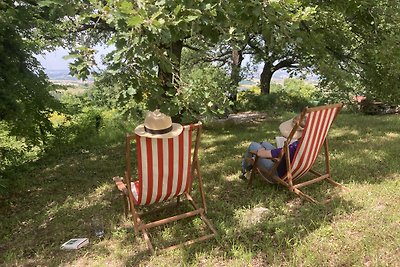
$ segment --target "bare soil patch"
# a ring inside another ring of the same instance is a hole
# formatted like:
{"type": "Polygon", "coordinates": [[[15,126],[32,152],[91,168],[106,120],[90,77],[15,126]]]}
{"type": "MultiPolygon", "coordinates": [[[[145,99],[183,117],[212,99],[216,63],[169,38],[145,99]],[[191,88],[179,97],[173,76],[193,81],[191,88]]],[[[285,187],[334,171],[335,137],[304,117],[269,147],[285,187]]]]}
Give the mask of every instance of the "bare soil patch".
{"type": "Polygon", "coordinates": [[[231,114],[226,118],[218,120],[218,121],[223,122],[232,122],[236,124],[247,123],[254,123],[263,121],[267,119],[268,115],[267,114],[263,112],[253,111],[248,111],[244,112],[241,112],[233,114],[231,114]]]}

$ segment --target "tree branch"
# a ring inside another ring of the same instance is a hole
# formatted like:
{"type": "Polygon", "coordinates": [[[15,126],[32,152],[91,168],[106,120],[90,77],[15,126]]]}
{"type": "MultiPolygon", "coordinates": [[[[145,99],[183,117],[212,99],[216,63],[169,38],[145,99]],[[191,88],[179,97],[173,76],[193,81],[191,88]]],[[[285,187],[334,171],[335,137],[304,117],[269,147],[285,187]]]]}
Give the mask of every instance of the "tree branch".
{"type": "Polygon", "coordinates": [[[272,67],[272,72],[274,72],[280,69],[285,68],[295,68],[297,67],[293,64],[297,63],[292,59],[286,59],[284,60],[279,62],[279,63],[272,67]]]}

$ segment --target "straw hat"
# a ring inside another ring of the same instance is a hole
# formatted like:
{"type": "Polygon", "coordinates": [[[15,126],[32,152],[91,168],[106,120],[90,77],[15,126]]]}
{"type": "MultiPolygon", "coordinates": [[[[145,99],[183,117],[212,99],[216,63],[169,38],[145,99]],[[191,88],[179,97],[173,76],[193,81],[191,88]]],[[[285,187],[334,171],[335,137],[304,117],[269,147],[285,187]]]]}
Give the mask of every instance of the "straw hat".
{"type": "MultiPolygon", "coordinates": [[[[292,129],[299,120],[300,119],[300,115],[298,115],[280,124],[279,129],[282,135],[287,138],[292,130],[292,129]]],[[[293,136],[293,139],[299,139],[302,135],[302,134],[305,124],[307,116],[305,116],[301,122],[300,121],[299,126],[297,130],[293,136]]]]}
{"type": "Polygon", "coordinates": [[[176,123],[172,123],[171,117],[168,116],[158,110],[152,112],[148,112],[145,118],[144,123],[137,126],[134,132],[138,135],[141,136],[153,138],[171,138],[177,136],[181,133],[183,129],[182,125],[176,123]]]}

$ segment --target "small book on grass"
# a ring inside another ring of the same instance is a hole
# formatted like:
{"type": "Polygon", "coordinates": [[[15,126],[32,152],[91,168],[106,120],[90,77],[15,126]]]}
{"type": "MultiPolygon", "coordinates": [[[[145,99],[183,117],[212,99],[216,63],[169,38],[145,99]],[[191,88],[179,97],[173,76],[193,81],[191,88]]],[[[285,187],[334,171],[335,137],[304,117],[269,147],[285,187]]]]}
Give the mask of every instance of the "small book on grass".
{"type": "Polygon", "coordinates": [[[63,244],[61,246],[62,249],[78,249],[85,246],[89,244],[89,239],[87,238],[74,238],[69,240],[63,244]]]}

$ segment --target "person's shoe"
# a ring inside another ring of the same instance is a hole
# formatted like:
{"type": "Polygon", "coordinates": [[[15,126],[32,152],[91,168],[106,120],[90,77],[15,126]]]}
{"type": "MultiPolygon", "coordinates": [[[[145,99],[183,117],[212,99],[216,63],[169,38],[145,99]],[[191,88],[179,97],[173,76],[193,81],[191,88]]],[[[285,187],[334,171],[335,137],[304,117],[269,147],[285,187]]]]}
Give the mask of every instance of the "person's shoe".
{"type": "Polygon", "coordinates": [[[247,180],[247,176],[246,178],[247,174],[246,176],[247,173],[241,173],[239,176],[240,179],[243,180],[247,180]]]}

